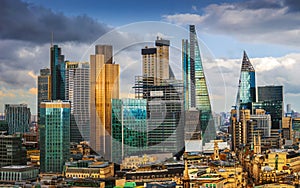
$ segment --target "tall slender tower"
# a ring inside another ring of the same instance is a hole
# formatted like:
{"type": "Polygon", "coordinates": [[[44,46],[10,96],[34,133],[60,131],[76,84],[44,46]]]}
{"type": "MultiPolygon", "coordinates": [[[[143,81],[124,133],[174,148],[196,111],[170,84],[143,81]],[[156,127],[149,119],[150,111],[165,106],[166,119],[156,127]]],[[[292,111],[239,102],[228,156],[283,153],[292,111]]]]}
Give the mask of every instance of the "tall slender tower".
{"type": "Polygon", "coordinates": [[[70,134],[70,138],[71,142],[75,142],[79,143],[79,142],[84,140],[89,142],[90,132],[90,112],[89,108],[90,96],[90,84],[89,71],[90,71],[88,62],[82,63],[84,62],[66,62],[66,82],[65,99],[71,101],[71,113],[70,134]]]}
{"type": "Polygon", "coordinates": [[[96,54],[90,56],[90,111],[91,115],[90,122],[90,143],[92,148],[98,153],[104,156],[106,159],[111,160],[111,107],[112,109],[111,99],[119,99],[119,89],[120,69],[119,65],[113,63],[112,50],[112,46],[108,45],[96,45],[96,54]]]}
{"type": "Polygon", "coordinates": [[[51,99],[54,100],[64,100],[65,98],[65,66],[64,55],[61,54],[61,48],[58,47],[58,45],[52,45],[50,49],[50,56],[51,76],[51,99]]]}
{"type": "Polygon", "coordinates": [[[203,68],[201,56],[196,32],[195,25],[190,25],[189,29],[190,31],[190,40],[182,40],[182,61],[183,69],[184,89],[185,109],[188,110],[191,108],[197,108],[200,112],[200,116],[202,135],[204,140],[203,144],[204,143],[215,137],[215,128],[213,123],[210,100],[203,68]],[[209,127],[209,129],[206,128],[209,127]]]}
{"type": "Polygon", "coordinates": [[[256,102],[256,90],[255,75],[255,71],[245,51],[244,51],[241,69],[239,84],[239,93],[238,95],[239,109],[249,109],[251,112],[252,110],[252,102],[256,102]]]}

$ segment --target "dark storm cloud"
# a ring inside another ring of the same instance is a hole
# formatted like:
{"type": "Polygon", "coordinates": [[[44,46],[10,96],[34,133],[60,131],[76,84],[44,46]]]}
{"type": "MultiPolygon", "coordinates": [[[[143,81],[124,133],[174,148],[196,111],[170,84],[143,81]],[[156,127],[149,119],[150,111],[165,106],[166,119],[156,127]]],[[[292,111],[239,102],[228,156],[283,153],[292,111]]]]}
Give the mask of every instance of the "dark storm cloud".
{"type": "Polygon", "coordinates": [[[33,6],[27,3],[17,0],[2,0],[0,8],[0,39],[8,39],[28,41],[40,44],[43,43],[49,43],[51,39],[51,32],[54,33],[55,42],[64,42],[68,41],[85,42],[89,42],[93,41],[109,30],[108,26],[100,23],[88,16],[84,15],[69,17],[61,13],[57,13],[45,8],[33,6]]]}
{"type": "Polygon", "coordinates": [[[290,12],[295,12],[296,10],[296,12],[300,11],[300,1],[298,0],[284,0],[284,2],[285,6],[286,6],[288,7],[290,12]]]}
{"type": "Polygon", "coordinates": [[[283,4],[281,0],[249,0],[251,1],[247,1],[240,3],[238,3],[236,4],[242,8],[249,9],[260,9],[264,8],[269,9],[275,9],[282,8],[283,6],[283,4]]]}

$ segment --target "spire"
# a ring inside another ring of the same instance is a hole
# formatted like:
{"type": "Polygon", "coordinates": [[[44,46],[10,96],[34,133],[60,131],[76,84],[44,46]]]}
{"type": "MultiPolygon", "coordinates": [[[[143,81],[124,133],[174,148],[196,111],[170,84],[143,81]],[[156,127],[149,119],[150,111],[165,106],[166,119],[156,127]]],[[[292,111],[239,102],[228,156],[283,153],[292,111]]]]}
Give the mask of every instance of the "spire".
{"type": "Polygon", "coordinates": [[[54,39],[53,34],[53,30],[51,33],[51,47],[53,47],[53,37],[54,39]]]}
{"type": "Polygon", "coordinates": [[[243,57],[241,71],[254,72],[255,72],[255,71],[247,55],[246,51],[243,51],[243,57]]]}
{"type": "Polygon", "coordinates": [[[184,163],[185,165],[183,179],[183,188],[190,188],[190,181],[188,171],[188,166],[187,159],[188,161],[187,157],[188,155],[185,151],[184,156],[184,163]]]}

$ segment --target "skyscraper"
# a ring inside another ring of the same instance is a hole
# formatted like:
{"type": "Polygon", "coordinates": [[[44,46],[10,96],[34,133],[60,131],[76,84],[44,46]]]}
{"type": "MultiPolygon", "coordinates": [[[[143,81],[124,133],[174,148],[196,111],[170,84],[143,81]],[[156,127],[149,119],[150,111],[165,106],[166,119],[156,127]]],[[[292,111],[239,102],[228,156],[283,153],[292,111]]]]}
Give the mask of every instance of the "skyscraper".
{"type": "Polygon", "coordinates": [[[14,134],[18,132],[21,133],[29,132],[30,121],[31,115],[30,108],[27,107],[27,104],[5,104],[5,120],[7,121],[8,125],[8,134],[14,134]]]}
{"type": "Polygon", "coordinates": [[[239,109],[249,109],[251,112],[252,108],[252,102],[256,102],[256,88],[255,75],[255,71],[245,51],[244,51],[242,63],[240,76],[239,85],[238,97],[239,109]]]}
{"type": "Polygon", "coordinates": [[[112,144],[112,158],[113,162],[119,162],[126,157],[133,155],[144,154],[147,144],[147,126],[146,121],[147,117],[146,110],[147,100],[143,99],[112,99],[112,139],[113,137],[112,144]]]}
{"type": "Polygon", "coordinates": [[[157,39],[155,42],[156,47],[152,48],[150,48],[146,47],[141,50],[142,56],[142,68],[143,76],[147,77],[151,77],[155,78],[154,81],[155,85],[159,85],[163,79],[164,80],[165,80],[170,78],[169,61],[169,50],[170,42],[169,40],[165,40],[161,38],[157,37],[157,39]]]}
{"type": "Polygon", "coordinates": [[[70,134],[70,141],[79,143],[79,142],[84,140],[89,142],[90,132],[90,111],[89,107],[90,97],[90,92],[89,63],[71,62],[66,62],[66,84],[65,99],[71,101],[71,111],[70,134]]]}
{"type": "Polygon", "coordinates": [[[57,172],[61,173],[63,169],[64,163],[69,159],[70,149],[70,108],[71,106],[69,101],[63,101],[58,100],[54,101],[42,102],[40,106],[40,122],[39,126],[40,136],[40,168],[41,172],[57,172]]]}
{"type": "Polygon", "coordinates": [[[212,117],[211,106],[204,72],[202,64],[202,61],[196,32],[195,25],[190,25],[189,30],[190,31],[189,35],[190,39],[182,41],[182,58],[184,89],[184,102],[185,110],[189,110],[191,108],[195,108],[200,111],[201,130],[203,135],[204,143],[215,137],[215,129],[212,117]],[[209,129],[206,128],[209,127],[209,129]]]}
{"type": "Polygon", "coordinates": [[[253,104],[253,110],[258,109],[264,109],[267,113],[271,115],[272,125],[272,129],[280,129],[280,125],[284,114],[283,105],[283,86],[261,86],[259,87],[258,88],[258,102],[254,103],[253,104]]]}
{"type": "Polygon", "coordinates": [[[119,88],[120,68],[118,64],[114,64],[112,60],[112,46],[106,45],[96,45],[95,49],[96,54],[90,56],[90,110],[91,115],[90,122],[90,143],[92,148],[98,153],[106,157],[106,159],[111,160],[111,99],[119,99],[119,88]]]}
{"type": "Polygon", "coordinates": [[[40,103],[45,100],[50,100],[51,98],[51,72],[49,68],[45,68],[40,70],[40,75],[38,77],[38,91],[37,108],[38,120],[39,122],[40,115],[39,113],[40,103]]]}
{"type": "Polygon", "coordinates": [[[54,100],[64,100],[65,96],[65,66],[64,55],[61,54],[61,48],[58,47],[58,45],[52,45],[50,49],[50,56],[51,76],[51,99],[54,100]]]}

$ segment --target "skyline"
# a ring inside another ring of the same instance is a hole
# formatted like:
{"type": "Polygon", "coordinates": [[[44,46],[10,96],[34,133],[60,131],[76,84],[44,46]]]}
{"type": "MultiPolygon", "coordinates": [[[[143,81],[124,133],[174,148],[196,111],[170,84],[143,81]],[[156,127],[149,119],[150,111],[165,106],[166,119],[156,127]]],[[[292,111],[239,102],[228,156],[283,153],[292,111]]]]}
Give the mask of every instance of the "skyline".
{"type": "MultiPolygon", "coordinates": [[[[213,61],[202,61],[212,94],[213,110],[217,112],[228,111],[235,101],[243,50],[247,52],[248,56],[256,71],[257,86],[274,85],[284,85],[285,105],[291,103],[294,110],[300,111],[300,104],[294,103],[300,96],[300,88],[297,82],[297,73],[300,69],[297,63],[300,59],[299,35],[300,25],[300,20],[299,16],[300,4],[289,0],[284,1],[268,0],[259,1],[255,0],[249,1],[209,1],[217,4],[209,4],[205,2],[192,1],[171,3],[166,1],[147,6],[145,1],[137,12],[133,12],[136,1],[132,1],[127,5],[123,2],[103,2],[103,10],[100,6],[102,2],[90,1],[84,3],[77,1],[65,7],[60,1],[40,1],[28,0],[29,5],[23,1],[4,1],[1,13],[0,47],[1,51],[0,64],[1,68],[0,81],[0,112],[3,112],[4,103],[28,103],[32,114],[36,114],[36,98],[37,76],[41,68],[50,67],[50,53],[51,31],[54,31],[54,43],[59,45],[67,60],[74,61],[80,61],[85,55],[81,52],[86,51],[92,46],[94,41],[106,41],[100,36],[108,36],[108,31],[126,34],[138,28],[136,32],[146,36],[128,35],[119,36],[128,44],[139,41],[139,45],[128,46],[121,51],[116,52],[115,61],[126,71],[121,73],[121,82],[131,82],[133,86],[131,70],[139,69],[134,75],[140,75],[142,62],[140,51],[145,45],[154,46],[155,35],[160,35],[170,40],[173,47],[173,53],[182,47],[175,41],[188,38],[188,24],[196,24],[198,36],[202,42],[201,53],[206,55],[206,50],[211,52],[207,59],[213,57],[213,61]],[[146,26],[163,24],[166,28],[153,29],[149,28],[139,28],[139,26],[146,26]],[[116,8],[109,11],[105,9],[113,4],[116,8]],[[173,33],[168,29],[177,27],[177,33],[173,33]],[[123,6],[124,8],[117,12],[117,8],[123,6]],[[152,32],[144,33],[147,29],[152,32]],[[19,11],[8,11],[17,9],[19,11]]],[[[180,70],[176,66],[181,67],[181,57],[174,57],[172,67],[180,77],[180,70]]],[[[118,49],[118,45],[113,47],[118,49]]]]}

